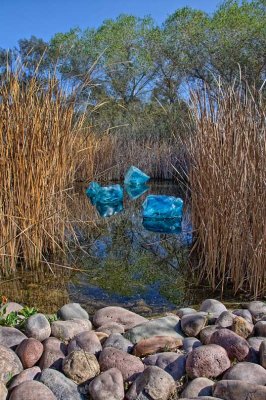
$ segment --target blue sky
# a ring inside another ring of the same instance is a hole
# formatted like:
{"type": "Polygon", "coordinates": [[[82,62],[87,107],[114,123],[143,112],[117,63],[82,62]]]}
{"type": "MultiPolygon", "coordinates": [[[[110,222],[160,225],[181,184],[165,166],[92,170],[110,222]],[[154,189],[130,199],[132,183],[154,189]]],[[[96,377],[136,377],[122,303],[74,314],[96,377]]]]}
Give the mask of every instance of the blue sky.
{"type": "Polygon", "coordinates": [[[0,47],[5,48],[11,48],[17,44],[18,39],[23,38],[28,38],[32,35],[48,40],[57,32],[67,32],[70,28],[78,26],[82,28],[91,27],[98,27],[106,18],[114,18],[122,13],[129,13],[138,16],[150,15],[155,19],[157,23],[162,23],[166,17],[177,9],[184,6],[188,6],[201,9],[207,12],[213,12],[220,1],[216,0],[128,0],[0,0],[0,47]]]}

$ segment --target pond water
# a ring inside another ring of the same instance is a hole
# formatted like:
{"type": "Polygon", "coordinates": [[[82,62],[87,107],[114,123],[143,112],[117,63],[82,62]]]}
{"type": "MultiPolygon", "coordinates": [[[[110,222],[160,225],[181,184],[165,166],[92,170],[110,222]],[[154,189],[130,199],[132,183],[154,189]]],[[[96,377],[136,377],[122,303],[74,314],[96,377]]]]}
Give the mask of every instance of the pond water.
{"type": "MultiPolygon", "coordinates": [[[[76,271],[62,269],[53,276],[46,268],[42,271],[35,273],[24,271],[22,276],[11,277],[0,284],[0,294],[4,294],[10,299],[30,305],[35,305],[41,312],[54,312],[64,304],[70,301],[79,302],[92,314],[96,309],[109,305],[117,305],[122,306],[145,315],[151,315],[158,314],[175,309],[179,306],[198,304],[206,295],[206,287],[195,287],[191,272],[188,267],[188,254],[191,241],[191,227],[189,215],[185,201],[184,216],[182,222],[182,229],[170,234],[153,231],[154,227],[143,225],[141,214],[141,206],[147,194],[163,194],[184,197],[177,185],[169,182],[154,182],[149,184],[146,191],[138,198],[126,195],[124,201],[123,206],[116,215],[106,218],[101,217],[98,212],[94,210],[94,223],[87,236],[80,228],[77,232],[82,247],[78,250],[72,248],[69,263],[76,271]]],[[[84,213],[79,220],[86,220],[86,206],[91,207],[85,193],[86,187],[81,187],[76,198],[77,207],[84,213]]]]}

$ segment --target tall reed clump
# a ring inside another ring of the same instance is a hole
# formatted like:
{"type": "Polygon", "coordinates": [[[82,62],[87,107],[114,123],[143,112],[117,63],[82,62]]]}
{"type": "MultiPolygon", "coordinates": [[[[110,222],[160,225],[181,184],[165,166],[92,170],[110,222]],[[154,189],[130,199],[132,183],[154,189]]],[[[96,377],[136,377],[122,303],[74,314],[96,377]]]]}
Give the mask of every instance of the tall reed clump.
{"type": "Polygon", "coordinates": [[[12,74],[8,72],[2,79],[0,89],[0,241],[0,272],[7,272],[15,269],[18,262],[22,261],[28,266],[35,266],[43,262],[47,262],[51,255],[63,250],[66,229],[71,229],[68,222],[67,198],[69,189],[72,184],[77,166],[82,162],[83,152],[80,146],[84,144],[80,137],[83,126],[83,115],[77,117],[74,101],[70,101],[60,88],[56,79],[52,78],[42,82],[37,77],[27,78],[21,73],[12,74]]]}
{"type": "Polygon", "coordinates": [[[190,153],[191,159],[190,178],[192,205],[192,220],[195,231],[195,248],[199,258],[200,278],[207,278],[213,289],[219,287],[223,292],[227,284],[233,287],[235,293],[242,290],[247,290],[255,298],[266,294],[266,149],[265,126],[265,101],[259,93],[253,93],[249,90],[228,88],[220,89],[218,97],[213,98],[211,94],[193,93],[192,98],[192,109],[195,127],[195,132],[190,142],[190,153]]]}

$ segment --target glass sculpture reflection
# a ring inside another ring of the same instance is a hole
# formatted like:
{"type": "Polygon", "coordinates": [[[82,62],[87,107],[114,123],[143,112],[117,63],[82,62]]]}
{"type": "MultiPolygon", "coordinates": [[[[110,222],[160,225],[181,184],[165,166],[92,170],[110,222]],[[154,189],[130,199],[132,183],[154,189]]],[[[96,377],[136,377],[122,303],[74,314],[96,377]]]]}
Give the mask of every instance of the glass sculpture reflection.
{"type": "Polygon", "coordinates": [[[182,199],[173,196],[161,195],[148,195],[144,202],[142,206],[143,208],[143,218],[161,219],[168,218],[182,218],[183,204],[182,199]]]}
{"type": "Polygon", "coordinates": [[[180,234],[182,231],[181,219],[178,217],[179,218],[158,219],[144,218],[143,220],[143,224],[144,228],[150,231],[155,232],[163,233],[176,234],[180,234]]]}
{"type": "Polygon", "coordinates": [[[147,192],[149,188],[146,184],[141,184],[143,185],[132,186],[134,185],[125,185],[125,189],[128,195],[131,200],[135,200],[139,198],[141,196],[146,192],[147,192]]]}
{"type": "Polygon", "coordinates": [[[127,185],[133,185],[131,186],[141,185],[145,184],[150,178],[150,177],[138,168],[134,166],[131,166],[127,172],[124,179],[124,183],[127,185]]]}
{"type": "Polygon", "coordinates": [[[96,204],[96,208],[99,213],[101,217],[109,217],[119,213],[122,211],[123,211],[123,202],[109,203],[105,203],[97,202],[96,204]]]}
{"type": "Polygon", "coordinates": [[[101,185],[96,182],[91,182],[86,190],[86,194],[87,196],[90,200],[92,205],[95,205],[96,202],[96,198],[98,191],[101,187],[101,185]]]}

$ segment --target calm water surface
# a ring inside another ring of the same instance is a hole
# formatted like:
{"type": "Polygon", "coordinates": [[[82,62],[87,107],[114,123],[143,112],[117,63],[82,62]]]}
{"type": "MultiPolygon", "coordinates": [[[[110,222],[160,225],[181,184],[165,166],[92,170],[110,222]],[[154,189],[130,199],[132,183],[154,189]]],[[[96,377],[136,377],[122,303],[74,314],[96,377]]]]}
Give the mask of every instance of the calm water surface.
{"type": "MultiPolygon", "coordinates": [[[[189,213],[185,210],[181,232],[177,234],[169,234],[153,232],[144,228],[141,216],[141,206],[147,194],[165,194],[183,197],[175,183],[150,183],[147,191],[138,200],[132,200],[126,194],[122,211],[108,218],[101,218],[96,210],[93,234],[86,235],[82,230],[82,223],[76,232],[81,244],[81,250],[72,249],[69,265],[83,272],[74,272],[63,268],[54,276],[45,269],[38,273],[25,272],[19,276],[12,277],[0,285],[0,293],[7,295],[10,299],[31,305],[35,304],[42,312],[53,312],[68,301],[80,302],[91,313],[96,309],[108,305],[119,305],[143,314],[151,315],[173,310],[181,305],[196,304],[207,294],[203,287],[195,289],[192,277],[188,269],[187,259],[191,237],[191,228],[189,218],[189,213]]],[[[83,204],[90,204],[85,195],[85,186],[76,198],[77,206],[84,211],[80,222],[86,219],[86,209],[83,204]]]]}

